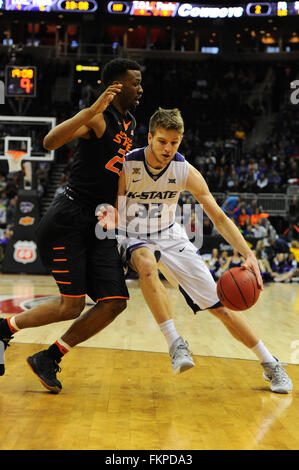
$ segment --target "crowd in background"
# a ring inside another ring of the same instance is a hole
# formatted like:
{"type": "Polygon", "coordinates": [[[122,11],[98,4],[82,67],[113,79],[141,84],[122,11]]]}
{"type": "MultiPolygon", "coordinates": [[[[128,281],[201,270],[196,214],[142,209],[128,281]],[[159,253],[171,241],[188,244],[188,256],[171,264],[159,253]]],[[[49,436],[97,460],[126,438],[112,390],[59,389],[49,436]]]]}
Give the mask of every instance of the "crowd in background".
{"type": "MultiPolygon", "coordinates": [[[[143,83],[144,93],[141,106],[136,111],[137,126],[135,147],[147,145],[148,118],[159,106],[167,108],[177,107],[181,110],[185,123],[185,131],[180,151],[204,176],[212,192],[228,194],[235,193],[286,193],[287,187],[299,185],[299,119],[298,106],[291,105],[283,92],[299,70],[298,64],[287,65],[263,63],[232,63],[219,60],[194,61],[186,60],[158,60],[146,59],[143,64],[143,83]],[[271,130],[262,141],[248,148],[246,144],[259,119],[275,112],[275,117],[271,130]],[[264,83],[268,84],[268,77],[271,68],[271,85],[259,101],[254,98],[256,88],[264,83]]],[[[237,226],[258,257],[264,281],[289,281],[297,277],[297,264],[299,260],[299,201],[295,195],[290,202],[284,224],[278,226],[254,199],[249,203],[233,195],[220,202],[224,210],[237,226]]],[[[39,90],[43,90],[30,110],[30,114],[55,115],[58,124],[82,108],[82,103],[87,106],[85,90],[78,94],[78,85],[74,86],[72,103],[54,102],[50,95],[57,76],[67,76],[70,71],[68,66],[58,62],[54,64],[39,60],[40,80],[39,90]]],[[[13,216],[20,182],[17,176],[0,167],[0,246],[5,247],[13,232],[13,216]]],[[[241,262],[238,253],[216,249],[204,255],[216,280],[227,267],[241,262]]],[[[61,192],[67,182],[73,159],[74,148],[71,144],[56,152],[56,158],[66,164],[56,194],[61,192]]],[[[49,165],[34,164],[33,171],[40,199],[47,193],[51,169],[49,165]]],[[[203,218],[203,233],[207,236],[218,236],[210,220],[203,218]]],[[[96,92],[88,95],[91,102],[98,96],[96,92]]],[[[193,198],[189,195],[181,198],[181,204],[188,198],[193,198]]],[[[191,212],[191,225],[196,223],[191,212]]]]}
{"type": "MultiPolygon", "coordinates": [[[[227,215],[236,225],[256,255],[264,282],[294,282],[299,280],[299,204],[295,198],[297,212],[289,215],[290,219],[290,223],[287,229],[281,234],[277,233],[275,228],[270,221],[269,214],[263,211],[262,207],[259,207],[256,200],[252,200],[250,204],[246,204],[240,197],[230,196],[225,201],[222,208],[227,215]]],[[[212,253],[204,256],[211,272],[216,281],[226,269],[237,266],[240,266],[243,260],[239,253],[234,250],[227,250],[221,251],[215,247],[212,253]]],[[[208,220],[204,223],[204,227],[208,227],[211,235],[217,236],[217,233],[208,220]]]]}

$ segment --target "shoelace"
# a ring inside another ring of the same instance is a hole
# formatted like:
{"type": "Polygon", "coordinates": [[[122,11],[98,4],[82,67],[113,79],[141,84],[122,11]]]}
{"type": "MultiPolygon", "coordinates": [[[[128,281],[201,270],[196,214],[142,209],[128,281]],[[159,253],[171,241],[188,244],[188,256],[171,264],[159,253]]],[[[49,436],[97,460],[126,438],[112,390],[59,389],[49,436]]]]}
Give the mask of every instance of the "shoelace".
{"type": "Polygon", "coordinates": [[[42,364],[46,371],[46,375],[47,373],[48,377],[55,378],[56,380],[56,374],[62,371],[61,370],[61,369],[56,360],[55,360],[48,358],[44,358],[42,364]]]}
{"type": "Polygon", "coordinates": [[[286,372],[283,368],[281,364],[277,364],[274,369],[274,377],[271,378],[282,380],[284,383],[288,382],[289,378],[286,372]]]}
{"type": "MultiPolygon", "coordinates": [[[[183,350],[188,351],[186,352],[190,355],[192,354],[190,350],[189,349],[189,345],[187,341],[186,340],[184,344],[179,344],[175,350],[175,353],[178,353],[179,350],[183,350]]],[[[176,354],[174,354],[173,357],[174,359],[176,356],[176,354]]]]}
{"type": "Polygon", "coordinates": [[[1,338],[1,340],[4,344],[4,347],[5,349],[10,346],[9,342],[12,338],[13,339],[15,338],[12,336],[9,338],[1,338]]]}
{"type": "Polygon", "coordinates": [[[57,361],[54,361],[54,367],[55,373],[60,373],[62,370],[60,366],[58,365],[57,361]]]}

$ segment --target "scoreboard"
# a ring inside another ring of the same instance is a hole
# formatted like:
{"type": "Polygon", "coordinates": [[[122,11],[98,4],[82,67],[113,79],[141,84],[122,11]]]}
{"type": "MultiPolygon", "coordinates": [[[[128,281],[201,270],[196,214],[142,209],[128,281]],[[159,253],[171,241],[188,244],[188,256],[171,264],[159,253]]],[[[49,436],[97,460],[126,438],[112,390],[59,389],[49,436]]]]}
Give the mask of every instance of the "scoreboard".
{"type": "Polygon", "coordinates": [[[5,73],[5,95],[8,97],[25,97],[32,98],[36,96],[37,72],[37,68],[34,66],[6,66],[5,73]]]}
{"type": "Polygon", "coordinates": [[[96,0],[0,0],[0,9],[8,11],[47,12],[75,12],[90,13],[95,11],[99,8],[96,0]]]}
{"type": "Polygon", "coordinates": [[[214,5],[171,2],[155,1],[144,1],[140,0],[130,1],[121,1],[113,0],[108,3],[107,8],[108,13],[116,15],[145,16],[178,17],[184,18],[188,17],[193,18],[229,18],[273,16],[281,17],[299,15],[299,1],[293,2],[280,1],[275,3],[270,2],[254,3],[235,3],[232,7],[232,4],[220,3],[214,5]]]}

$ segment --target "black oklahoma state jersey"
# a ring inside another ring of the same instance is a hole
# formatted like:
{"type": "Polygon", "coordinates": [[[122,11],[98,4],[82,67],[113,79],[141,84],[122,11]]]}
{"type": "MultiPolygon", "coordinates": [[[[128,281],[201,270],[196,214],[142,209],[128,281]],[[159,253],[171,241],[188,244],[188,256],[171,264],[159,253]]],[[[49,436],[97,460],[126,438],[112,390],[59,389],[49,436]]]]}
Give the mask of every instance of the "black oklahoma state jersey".
{"type": "Polygon", "coordinates": [[[98,138],[92,129],[90,132],[90,139],[79,138],[74,155],[74,159],[69,180],[66,189],[66,194],[70,197],[88,207],[94,211],[99,204],[104,203],[115,204],[118,188],[118,184],[119,174],[122,168],[125,155],[131,150],[133,142],[134,131],[136,124],[135,118],[128,112],[124,116],[112,105],[111,104],[103,114],[106,122],[106,129],[102,137],[98,138]]]}

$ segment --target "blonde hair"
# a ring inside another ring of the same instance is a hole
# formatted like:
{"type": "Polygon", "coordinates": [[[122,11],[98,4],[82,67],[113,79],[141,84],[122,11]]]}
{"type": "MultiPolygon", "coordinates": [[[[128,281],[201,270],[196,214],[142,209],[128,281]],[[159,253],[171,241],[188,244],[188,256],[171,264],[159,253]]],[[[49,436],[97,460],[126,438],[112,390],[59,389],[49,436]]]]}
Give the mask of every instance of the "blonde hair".
{"type": "Polygon", "coordinates": [[[175,130],[182,134],[184,133],[184,122],[179,109],[178,108],[170,109],[164,109],[159,107],[151,117],[149,123],[149,131],[153,136],[156,131],[160,127],[167,130],[175,130]]]}

